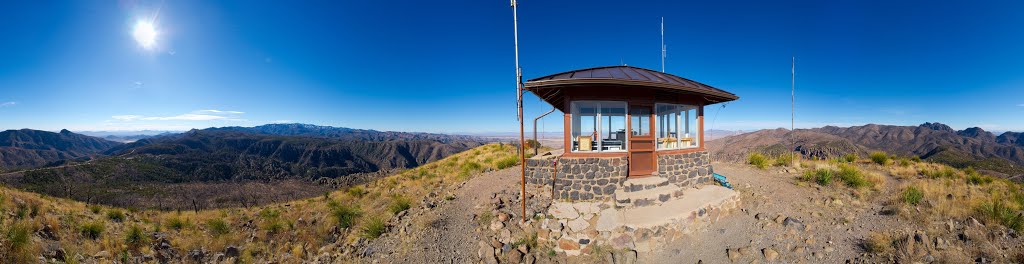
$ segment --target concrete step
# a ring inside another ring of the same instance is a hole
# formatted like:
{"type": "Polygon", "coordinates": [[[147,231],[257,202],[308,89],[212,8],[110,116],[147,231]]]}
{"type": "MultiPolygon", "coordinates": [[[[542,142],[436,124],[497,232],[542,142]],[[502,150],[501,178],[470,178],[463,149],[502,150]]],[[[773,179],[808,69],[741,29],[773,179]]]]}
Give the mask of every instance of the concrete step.
{"type": "Polygon", "coordinates": [[[610,208],[602,211],[596,225],[597,231],[609,231],[619,226],[626,226],[634,229],[641,228],[651,228],[670,224],[688,229],[695,220],[707,218],[712,221],[717,220],[723,210],[728,211],[738,206],[740,197],[738,192],[720,186],[708,185],[699,189],[693,188],[682,190],[679,198],[669,200],[658,205],[627,208],[610,208]]]}
{"type": "Polygon", "coordinates": [[[668,179],[663,177],[653,176],[648,177],[638,178],[628,178],[623,184],[623,191],[628,192],[634,192],[652,189],[659,187],[665,186],[669,185],[668,179]]]}
{"type": "Polygon", "coordinates": [[[680,188],[675,185],[668,184],[656,187],[649,189],[635,191],[617,190],[615,193],[615,197],[616,207],[621,208],[625,208],[649,206],[661,204],[670,200],[676,195],[680,188]]]}

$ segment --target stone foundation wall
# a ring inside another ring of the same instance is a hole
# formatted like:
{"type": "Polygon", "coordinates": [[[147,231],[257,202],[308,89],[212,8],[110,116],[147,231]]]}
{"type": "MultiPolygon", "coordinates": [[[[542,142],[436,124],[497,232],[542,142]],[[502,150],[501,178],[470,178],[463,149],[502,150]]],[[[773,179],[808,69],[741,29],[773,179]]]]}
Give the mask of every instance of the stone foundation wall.
{"type": "Polygon", "coordinates": [[[600,201],[613,198],[614,192],[626,178],[628,170],[628,164],[627,157],[593,158],[560,158],[558,164],[555,191],[556,199],[572,201],[600,201]]]}
{"type": "Polygon", "coordinates": [[[713,172],[708,153],[705,151],[690,153],[662,155],[658,155],[657,161],[658,167],[658,175],[662,177],[668,178],[669,182],[677,185],[681,187],[687,187],[707,184],[711,184],[713,180],[712,176],[713,172]]]}
{"type": "Polygon", "coordinates": [[[531,194],[549,199],[551,199],[552,189],[552,179],[555,175],[555,164],[556,156],[549,156],[545,158],[532,158],[527,160],[526,173],[526,191],[531,194]]]}

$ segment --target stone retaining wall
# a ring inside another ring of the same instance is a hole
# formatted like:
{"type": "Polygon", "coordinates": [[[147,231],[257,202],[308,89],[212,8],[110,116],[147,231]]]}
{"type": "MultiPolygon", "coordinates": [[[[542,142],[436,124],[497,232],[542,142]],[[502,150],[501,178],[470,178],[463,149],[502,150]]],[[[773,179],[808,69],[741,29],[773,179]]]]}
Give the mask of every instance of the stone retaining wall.
{"type": "Polygon", "coordinates": [[[658,167],[658,175],[667,178],[669,182],[677,185],[681,187],[687,187],[713,183],[712,176],[713,172],[708,153],[704,151],[690,153],[678,154],[658,155],[657,161],[658,167]]]}

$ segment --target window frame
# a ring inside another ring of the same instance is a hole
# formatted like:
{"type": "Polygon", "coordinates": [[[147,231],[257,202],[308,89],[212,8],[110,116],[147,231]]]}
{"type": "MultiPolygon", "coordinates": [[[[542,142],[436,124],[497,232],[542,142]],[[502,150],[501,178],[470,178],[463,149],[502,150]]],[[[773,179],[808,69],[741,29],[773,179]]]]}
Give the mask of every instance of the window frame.
{"type": "Polygon", "coordinates": [[[570,102],[570,120],[569,129],[570,142],[569,153],[578,153],[582,154],[591,153],[627,153],[629,150],[629,140],[632,136],[629,132],[629,103],[626,101],[602,100],[575,100],[570,102]],[[622,148],[617,150],[602,150],[603,146],[601,135],[606,131],[603,131],[603,118],[602,109],[605,103],[621,105],[624,110],[622,117],[624,118],[623,125],[626,132],[623,141],[622,148]],[[578,115],[576,110],[578,103],[586,103],[594,105],[596,110],[595,122],[594,126],[598,136],[594,141],[594,146],[596,146],[596,150],[590,151],[581,151],[577,149],[578,142],[573,134],[576,128],[575,119],[578,115]]]}
{"type": "Polygon", "coordinates": [[[654,111],[655,121],[654,135],[655,137],[655,151],[662,151],[700,149],[704,143],[699,141],[702,138],[703,128],[700,123],[700,110],[701,106],[697,105],[693,105],[672,103],[655,103],[654,111]],[[663,106],[671,106],[675,109],[671,112],[674,118],[673,122],[676,134],[675,147],[667,148],[662,148],[660,142],[663,137],[659,134],[663,125],[660,116],[663,114],[657,110],[663,106]],[[678,135],[684,133],[683,128],[687,126],[694,127],[695,132],[692,137],[694,143],[690,146],[682,147],[683,139],[678,135]],[[691,110],[693,111],[693,124],[689,124],[690,118],[685,114],[691,110]],[[686,110],[688,107],[693,109],[686,110]],[[684,122],[687,124],[684,127],[684,122]]]}

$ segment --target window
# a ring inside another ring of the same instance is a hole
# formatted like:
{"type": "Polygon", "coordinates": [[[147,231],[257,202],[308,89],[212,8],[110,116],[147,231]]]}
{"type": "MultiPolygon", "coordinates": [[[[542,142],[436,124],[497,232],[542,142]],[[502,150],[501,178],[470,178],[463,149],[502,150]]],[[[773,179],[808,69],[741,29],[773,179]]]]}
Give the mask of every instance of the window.
{"type": "Polygon", "coordinates": [[[650,125],[650,108],[640,107],[630,108],[631,126],[631,136],[651,136],[650,125]]]}
{"type": "Polygon", "coordinates": [[[661,150],[670,149],[682,149],[699,147],[699,142],[701,130],[699,126],[698,119],[697,106],[670,104],[656,104],[656,111],[657,149],[661,150]]]}
{"type": "Polygon", "coordinates": [[[626,139],[626,103],[609,101],[573,101],[571,112],[572,123],[571,127],[572,145],[572,152],[606,152],[623,151],[627,149],[626,139]]]}

